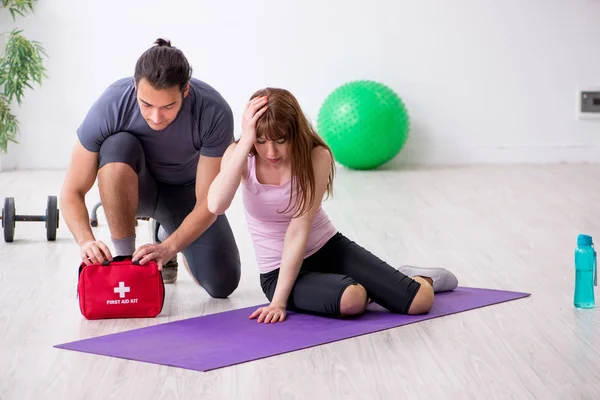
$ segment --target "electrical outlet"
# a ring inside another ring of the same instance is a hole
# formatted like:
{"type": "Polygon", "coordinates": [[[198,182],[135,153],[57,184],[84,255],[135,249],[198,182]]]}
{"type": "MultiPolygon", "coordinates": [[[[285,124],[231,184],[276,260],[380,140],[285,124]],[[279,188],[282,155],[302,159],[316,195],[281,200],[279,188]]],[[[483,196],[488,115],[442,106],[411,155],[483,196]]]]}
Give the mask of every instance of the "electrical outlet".
{"type": "Polygon", "coordinates": [[[591,88],[582,89],[578,90],[577,109],[578,119],[600,119],[600,87],[595,87],[591,88]]]}

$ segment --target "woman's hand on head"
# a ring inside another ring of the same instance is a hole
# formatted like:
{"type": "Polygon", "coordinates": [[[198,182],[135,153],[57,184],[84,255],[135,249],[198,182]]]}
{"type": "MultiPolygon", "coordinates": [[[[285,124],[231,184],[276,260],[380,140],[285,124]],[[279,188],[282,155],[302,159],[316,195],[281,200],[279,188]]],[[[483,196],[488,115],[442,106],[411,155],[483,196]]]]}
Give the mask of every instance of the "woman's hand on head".
{"type": "Polygon", "coordinates": [[[259,308],[248,318],[253,319],[257,318],[257,322],[262,323],[262,322],[267,323],[283,322],[286,317],[286,307],[272,304],[268,306],[259,308]]]}
{"type": "Polygon", "coordinates": [[[267,103],[267,99],[266,95],[261,97],[256,97],[249,101],[246,106],[244,112],[242,120],[242,133],[241,140],[250,140],[253,144],[256,139],[256,123],[260,116],[268,109],[267,103]]]}

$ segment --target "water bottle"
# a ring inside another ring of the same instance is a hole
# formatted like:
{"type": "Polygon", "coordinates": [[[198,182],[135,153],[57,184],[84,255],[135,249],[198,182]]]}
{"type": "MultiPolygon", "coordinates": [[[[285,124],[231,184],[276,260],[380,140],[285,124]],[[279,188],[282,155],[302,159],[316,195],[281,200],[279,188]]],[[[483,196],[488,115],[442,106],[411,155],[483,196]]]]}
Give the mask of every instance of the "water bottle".
{"type": "Polygon", "coordinates": [[[577,247],[575,251],[575,270],[576,274],[575,279],[574,302],[575,307],[580,308],[593,308],[595,305],[594,286],[597,286],[597,272],[596,253],[593,242],[592,237],[588,235],[580,234],[577,239],[577,247]]]}

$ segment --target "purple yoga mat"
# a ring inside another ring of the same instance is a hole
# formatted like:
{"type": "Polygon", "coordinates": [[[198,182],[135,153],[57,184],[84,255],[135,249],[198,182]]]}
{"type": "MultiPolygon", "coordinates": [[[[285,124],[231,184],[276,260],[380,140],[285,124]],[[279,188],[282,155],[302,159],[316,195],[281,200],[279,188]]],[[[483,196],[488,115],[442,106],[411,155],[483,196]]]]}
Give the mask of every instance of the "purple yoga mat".
{"type": "Polygon", "coordinates": [[[455,291],[437,294],[434,306],[428,314],[416,316],[392,314],[375,305],[370,305],[367,311],[359,317],[350,319],[336,319],[289,312],[284,323],[266,324],[258,323],[247,318],[258,306],[198,317],[57,345],[53,347],[201,371],[207,371],[362,335],[434,318],[530,296],[526,293],[486,289],[458,287],[455,291]]]}

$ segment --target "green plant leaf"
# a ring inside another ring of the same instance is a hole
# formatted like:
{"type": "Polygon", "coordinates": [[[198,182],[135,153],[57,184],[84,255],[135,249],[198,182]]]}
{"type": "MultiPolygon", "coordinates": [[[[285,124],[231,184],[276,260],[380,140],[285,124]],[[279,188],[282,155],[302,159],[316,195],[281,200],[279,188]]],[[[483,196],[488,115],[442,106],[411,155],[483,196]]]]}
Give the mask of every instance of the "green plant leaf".
{"type": "Polygon", "coordinates": [[[3,94],[5,95],[9,102],[15,98],[20,106],[24,95],[24,91],[27,87],[32,88],[31,83],[42,84],[42,80],[46,77],[46,70],[43,64],[44,58],[46,55],[45,50],[40,43],[31,41],[22,36],[22,31],[14,29],[10,34],[7,42],[4,55],[0,60],[0,83],[4,84],[3,94]]]}
{"type": "Polygon", "coordinates": [[[34,5],[38,0],[0,0],[0,8],[7,8],[12,16],[13,20],[16,20],[17,15],[24,17],[26,13],[33,13],[34,9],[34,5]]]}
{"type": "Polygon", "coordinates": [[[18,121],[15,115],[11,113],[10,105],[10,101],[4,96],[0,94],[0,148],[5,154],[7,151],[9,142],[18,143],[17,139],[18,129],[18,121]]]}
{"type": "MultiPolygon", "coordinates": [[[[0,52],[0,150],[6,154],[9,142],[18,143],[17,138],[19,130],[19,124],[17,118],[11,111],[11,104],[14,98],[20,105],[23,97],[25,88],[32,88],[33,82],[41,86],[46,71],[43,65],[43,59],[48,56],[40,42],[27,40],[22,34],[22,30],[15,29],[9,33],[3,55],[0,52]]],[[[33,13],[36,0],[0,0],[0,9],[4,8],[8,10],[14,20],[19,16],[24,16],[28,13],[33,13]]]]}

